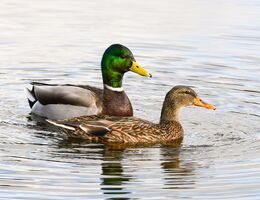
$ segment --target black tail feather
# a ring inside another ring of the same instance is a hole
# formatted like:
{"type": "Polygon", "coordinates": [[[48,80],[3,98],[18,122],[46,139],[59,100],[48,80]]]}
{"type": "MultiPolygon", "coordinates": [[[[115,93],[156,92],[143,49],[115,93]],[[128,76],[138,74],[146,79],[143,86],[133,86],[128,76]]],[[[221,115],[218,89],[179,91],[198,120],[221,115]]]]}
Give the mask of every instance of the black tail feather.
{"type": "Polygon", "coordinates": [[[34,87],[32,87],[32,90],[28,90],[30,89],[26,88],[27,95],[31,97],[27,97],[28,101],[30,107],[32,108],[37,101],[37,99],[34,92],[34,87]]]}

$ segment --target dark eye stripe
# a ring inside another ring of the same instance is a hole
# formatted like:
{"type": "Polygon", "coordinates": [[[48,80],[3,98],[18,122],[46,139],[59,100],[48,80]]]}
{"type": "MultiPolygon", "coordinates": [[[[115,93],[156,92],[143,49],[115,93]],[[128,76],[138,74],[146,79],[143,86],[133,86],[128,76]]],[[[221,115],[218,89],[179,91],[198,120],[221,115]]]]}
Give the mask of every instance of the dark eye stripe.
{"type": "Polygon", "coordinates": [[[123,59],[127,59],[134,60],[134,58],[130,55],[120,55],[122,56],[118,56],[123,59]]]}
{"type": "Polygon", "coordinates": [[[121,55],[120,57],[124,59],[130,56],[121,55]]]}
{"type": "Polygon", "coordinates": [[[193,92],[189,91],[185,91],[181,93],[192,95],[190,96],[196,97],[196,96],[193,92]]]}

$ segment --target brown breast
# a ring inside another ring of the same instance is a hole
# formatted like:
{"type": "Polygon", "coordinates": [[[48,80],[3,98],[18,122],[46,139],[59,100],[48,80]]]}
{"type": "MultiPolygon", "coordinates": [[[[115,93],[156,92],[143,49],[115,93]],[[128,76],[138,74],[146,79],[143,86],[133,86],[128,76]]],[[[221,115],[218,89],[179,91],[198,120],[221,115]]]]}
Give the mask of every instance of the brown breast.
{"type": "Polygon", "coordinates": [[[103,93],[103,110],[102,114],[113,116],[133,116],[133,111],[131,103],[128,97],[124,91],[120,92],[110,90],[106,88],[104,88],[103,93]]]}

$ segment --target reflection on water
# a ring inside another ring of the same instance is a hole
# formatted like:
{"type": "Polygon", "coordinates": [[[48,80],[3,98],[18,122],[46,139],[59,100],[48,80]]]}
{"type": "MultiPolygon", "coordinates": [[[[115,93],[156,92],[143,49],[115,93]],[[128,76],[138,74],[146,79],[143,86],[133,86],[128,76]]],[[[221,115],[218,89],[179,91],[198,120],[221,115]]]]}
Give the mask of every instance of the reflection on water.
{"type": "Polygon", "coordinates": [[[113,196],[111,199],[128,199],[132,197],[137,193],[134,186],[135,184],[139,184],[143,187],[139,187],[139,195],[143,196],[142,194],[151,187],[143,185],[145,180],[138,176],[143,175],[139,171],[138,164],[147,162],[159,164],[155,170],[162,170],[162,175],[159,183],[153,182],[153,176],[156,176],[150,172],[152,172],[153,166],[142,166],[145,168],[140,170],[145,170],[148,176],[143,178],[148,180],[152,187],[161,187],[166,190],[190,189],[194,188],[195,181],[193,177],[195,174],[195,166],[192,162],[188,163],[182,163],[179,155],[181,150],[180,148],[180,144],[158,146],[146,149],[124,145],[103,146],[102,144],[85,143],[84,141],[77,139],[63,139],[58,145],[59,156],[63,159],[77,160],[84,158],[98,160],[100,161],[100,184],[99,188],[107,198],[113,196]],[[150,150],[155,151],[161,156],[156,155],[152,156],[150,150]],[[147,168],[151,168],[147,172],[147,168]]]}
{"type": "Polygon", "coordinates": [[[101,180],[102,181],[101,186],[101,191],[102,189],[104,194],[127,194],[131,193],[129,191],[125,191],[124,185],[131,180],[131,176],[124,175],[124,173],[123,168],[121,163],[122,157],[123,152],[121,151],[105,149],[103,153],[104,159],[101,165],[102,165],[102,169],[101,180]]]}
{"type": "MultiPolygon", "coordinates": [[[[131,193],[130,191],[126,191],[124,185],[132,179],[131,175],[125,175],[122,164],[122,157],[125,151],[121,148],[117,149],[111,149],[104,146],[100,144],[93,144],[85,143],[84,141],[76,139],[68,139],[62,140],[59,144],[59,148],[62,149],[62,152],[74,152],[68,158],[73,159],[78,158],[76,159],[83,158],[79,155],[85,156],[89,159],[99,160],[101,169],[100,170],[100,175],[97,177],[100,177],[99,184],[99,188],[103,193],[105,195],[126,195],[131,193]]],[[[65,155],[66,159],[69,156],[65,155]]],[[[65,157],[62,155],[63,159],[65,157]]]]}
{"type": "Polygon", "coordinates": [[[180,158],[179,155],[181,149],[177,148],[162,148],[161,151],[162,161],[161,166],[163,169],[165,174],[165,178],[164,185],[165,185],[164,189],[172,189],[176,190],[181,189],[190,189],[194,188],[195,181],[193,177],[195,174],[195,167],[193,163],[191,162],[187,163],[183,163],[180,158]]]}
{"type": "Polygon", "coordinates": [[[153,199],[228,199],[259,199],[260,161],[258,157],[260,153],[260,103],[260,63],[260,45],[259,2],[238,0],[224,1],[184,1],[176,0],[126,1],[122,2],[117,0],[105,1],[64,0],[40,1],[1,0],[0,5],[1,9],[0,16],[0,109],[0,199],[153,199]],[[29,81],[40,81],[48,83],[56,83],[89,84],[101,87],[100,59],[105,48],[113,43],[122,43],[132,50],[137,60],[154,75],[150,80],[127,72],[124,82],[125,89],[134,107],[135,115],[152,121],[158,121],[163,100],[166,93],[175,84],[191,85],[204,100],[218,106],[215,112],[194,108],[188,108],[183,111],[182,117],[185,133],[184,141],[180,145],[162,146],[108,146],[68,140],[59,132],[51,131],[41,123],[28,118],[29,108],[23,89],[29,81]]]}

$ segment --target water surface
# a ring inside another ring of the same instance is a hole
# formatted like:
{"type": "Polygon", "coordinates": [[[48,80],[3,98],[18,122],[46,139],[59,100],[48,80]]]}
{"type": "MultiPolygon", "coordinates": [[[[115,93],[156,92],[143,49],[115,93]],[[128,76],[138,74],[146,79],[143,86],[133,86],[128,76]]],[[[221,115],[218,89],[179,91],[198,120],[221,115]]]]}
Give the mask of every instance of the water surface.
{"type": "Polygon", "coordinates": [[[259,199],[260,193],[260,122],[260,56],[260,5],[259,1],[230,0],[198,1],[163,0],[159,1],[118,1],[48,0],[44,1],[2,0],[0,4],[0,109],[0,199],[166,199],[259,199]],[[182,121],[185,131],[185,138],[181,145],[117,148],[96,144],[89,144],[83,141],[69,141],[64,139],[61,134],[47,130],[39,124],[29,119],[30,110],[25,97],[24,88],[29,81],[40,81],[48,83],[84,83],[102,87],[100,68],[100,60],[105,48],[114,43],[122,43],[131,49],[139,62],[153,74],[153,79],[147,79],[131,73],[126,74],[123,85],[133,104],[135,115],[156,122],[159,118],[160,111],[166,92],[176,84],[192,85],[204,100],[217,106],[217,110],[213,111],[192,107],[185,109],[182,115],[182,121]]]}

